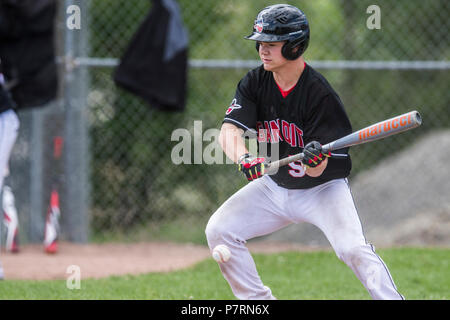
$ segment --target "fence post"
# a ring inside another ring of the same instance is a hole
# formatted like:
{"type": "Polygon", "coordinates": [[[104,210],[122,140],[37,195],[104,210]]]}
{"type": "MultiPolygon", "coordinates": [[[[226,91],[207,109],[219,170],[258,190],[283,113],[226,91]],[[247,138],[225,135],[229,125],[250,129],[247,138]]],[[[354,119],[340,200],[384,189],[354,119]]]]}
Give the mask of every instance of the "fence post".
{"type": "Polygon", "coordinates": [[[88,145],[87,100],[88,79],[86,68],[74,66],[74,57],[87,55],[87,32],[88,28],[86,24],[87,6],[86,2],[76,2],[72,0],[65,0],[65,9],[74,4],[80,7],[81,19],[82,23],[80,29],[70,29],[66,27],[64,33],[65,69],[63,83],[63,99],[65,114],[65,129],[64,134],[65,140],[63,157],[64,177],[64,201],[61,205],[62,213],[62,231],[67,240],[79,243],[85,243],[88,239],[88,231],[89,193],[90,189],[89,180],[89,160],[88,145]]]}

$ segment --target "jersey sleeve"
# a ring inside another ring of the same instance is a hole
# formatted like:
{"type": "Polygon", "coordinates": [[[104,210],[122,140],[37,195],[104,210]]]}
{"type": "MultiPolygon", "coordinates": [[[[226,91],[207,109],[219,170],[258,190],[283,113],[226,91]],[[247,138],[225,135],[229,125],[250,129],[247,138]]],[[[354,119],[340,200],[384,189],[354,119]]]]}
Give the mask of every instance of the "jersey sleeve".
{"type": "MultiPolygon", "coordinates": [[[[322,98],[318,104],[314,106],[305,131],[305,144],[314,140],[320,142],[322,145],[333,141],[351,133],[352,129],[351,124],[345,111],[342,103],[337,94],[331,93],[322,98]]],[[[328,164],[322,176],[327,177],[328,180],[348,176],[351,170],[352,164],[349,153],[349,147],[332,151],[332,157],[329,159],[328,164]]]]}
{"type": "Polygon", "coordinates": [[[241,79],[237,86],[235,95],[225,113],[225,117],[223,121],[224,122],[233,124],[245,131],[249,131],[252,133],[256,133],[257,112],[257,100],[255,91],[252,87],[255,80],[249,72],[245,77],[241,79]]]}
{"type": "MultiPolygon", "coordinates": [[[[322,144],[326,144],[351,133],[352,131],[352,127],[341,101],[337,95],[332,93],[329,93],[319,100],[317,104],[313,104],[304,131],[304,136],[305,144],[314,140],[319,142],[322,144]]],[[[347,149],[342,151],[346,153],[347,149]]]]}
{"type": "Polygon", "coordinates": [[[12,99],[11,95],[6,89],[4,86],[4,82],[5,82],[2,71],[1,62],[0,60],[0,113],[10,109],[17,107],[12,99]]]}

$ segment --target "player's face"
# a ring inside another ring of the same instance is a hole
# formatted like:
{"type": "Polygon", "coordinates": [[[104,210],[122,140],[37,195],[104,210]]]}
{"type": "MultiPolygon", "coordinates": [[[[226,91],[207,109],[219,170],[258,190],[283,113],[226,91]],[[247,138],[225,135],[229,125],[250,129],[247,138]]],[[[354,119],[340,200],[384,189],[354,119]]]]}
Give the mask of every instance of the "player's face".
{"type": "Polygon", "coordinates": [[[282,55],[281,50],[285,42],[259,42],[259,54],[260,58],[264,65],[264,69],[268,71],[276,71],[280,67],[284,65],[287,61],[282,55]]]}

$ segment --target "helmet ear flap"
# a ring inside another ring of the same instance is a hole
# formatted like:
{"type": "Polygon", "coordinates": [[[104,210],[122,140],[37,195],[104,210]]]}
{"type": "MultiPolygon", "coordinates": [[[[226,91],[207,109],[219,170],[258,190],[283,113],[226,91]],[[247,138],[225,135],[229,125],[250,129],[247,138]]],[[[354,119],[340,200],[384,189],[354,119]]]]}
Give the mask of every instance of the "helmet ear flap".
{"type": "Polygon", "coordinates": [[[259,54],[259,48],[260,44],[257,40],[256,42],[256,50],[259,54]]]}
{"type": "Polygon", "coordinates": [[[295,47],[292,42],[287,41],[283,46],[281,50],[281,52],[284,58],[285,58],[288,60],[295,60],[299,56],[298,54],[299,50],[295,51],[295,47]]]}
{"type": "Polygon", "coordinates": [[[302,39],[298,39],[291,41],[286,42],[283,46],[281,52],[284,57],[289,60],[294,60],[301,56],[305,51],[307,48],[309,40],[309,33],[306,40],[306,41],[302,39]]]}

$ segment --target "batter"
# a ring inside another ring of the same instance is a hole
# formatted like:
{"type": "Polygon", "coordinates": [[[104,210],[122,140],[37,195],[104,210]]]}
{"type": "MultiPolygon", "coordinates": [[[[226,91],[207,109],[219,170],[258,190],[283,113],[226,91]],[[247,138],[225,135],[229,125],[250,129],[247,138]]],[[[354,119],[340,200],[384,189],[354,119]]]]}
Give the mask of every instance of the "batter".
{"type": "Polygon", "coordinates": [[[264,8],[256,18],[252,34],[245,38],[255,41],[262,65],[248,72],[238,84],[235,96],[227,110],[220,133],[220,143],[226,155],[235,162],[250,182],[227,200],[211,217],[206,228],[207,241],[211,250],[220,243],[229,247],[232,258],[225,263],[219,263],[220,270],[238,299],[275,299],[270,288],[264,285],[259,276],[253,259],[245,244],[247,240],[272,233],[293,223],[307,222],[313,224],[323,231],[338,257],[349,266],[374,299],[402,299],[385,264],[375,252],[374,247],[366,241],[350,190],[347,179],[351,169],[351,161],[347,147],[332,154],[323,154],[321,146],[352,132],[352,128],[340,98],[324,77],[305,62],[303,55],[309,44],[309,25],[305,14],[296,7],[282,4],[264,8]],[[305,154],[304,160],[280,168],[276,174],[264,176],[264,165],[269,159],[276,160],[301,152],[305,154]],[[261,150],[267,150],[266,154],[255,156],[249,153],[243,136],[250,132],[256,136],[261,150]]]}
{"type": "MultiPolygon", "coordinates": [[[[19,125],[19,120],[14,110],[15,105],[6,89],[4,87],[4,78],[1,69],[1,60],[0,63],[0,193],[3,188],[3,184],[4,176],[6,172],[11,151],[17,137],[19,125]]],[[[4,279],[4,273],[0,260],[0,279],[4,279]]]]}

